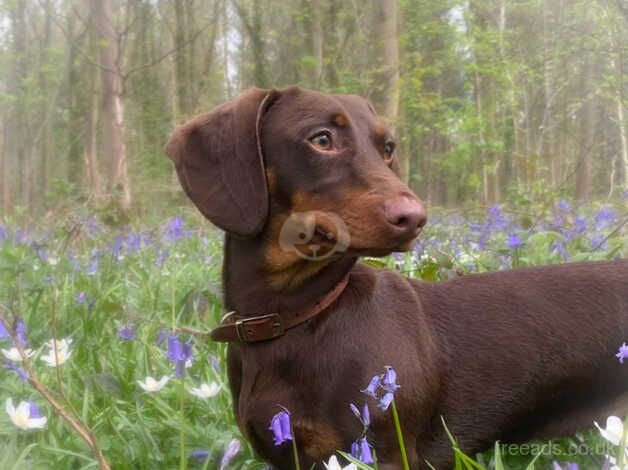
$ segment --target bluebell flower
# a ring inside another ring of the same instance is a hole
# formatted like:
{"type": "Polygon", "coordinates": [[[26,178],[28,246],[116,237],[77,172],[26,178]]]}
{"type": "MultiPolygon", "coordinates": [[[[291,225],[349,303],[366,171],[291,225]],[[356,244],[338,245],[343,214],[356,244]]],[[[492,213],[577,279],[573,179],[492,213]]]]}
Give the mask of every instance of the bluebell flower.
{"type": "Polygon", "coordinates": [[[401,387],[396,383],[397,375],[394,369],[390,366],[386,366],[386,371],[383,378],[381,387],[386,391],[394,393],[394,392],[401,387]]]}
{"type": "Polygon", "coordinates": [[[15,372],[23,382],[24,382],[28,381],[29,377],[27,372],[22,368],[15,365],[11,363],[6,363],[4,366],[5,369],[11,370],[15,372]]]}
{"type": "Polygon", "coordinates": [[[619,350],[616,356],[621,364],[623,364],[624,360],[624,359],[628,359],[628,345],[624,342],[619,348],[619,350]]]}
{"type": "Polygon", "coordinates": [[[0,319],[0,339],[5,339],[10,338],[10,334],[2,319],[0,319]]]}
{"type": "Polygon", "coordinates": [[[26,346],[28,342],[26,336],[26,326],[23,320],[19,319],[18,320],[16,324],[16,339],[18,343],[22,346],[26,346]]]}
{"type": "Polygon", "coordinates": [[[208,449],[198,449],[192,451],[191,456],[194,459],[202,463],[206,461],[209,456],[209,452],[210,453],[208,449]]]}
{"type": "Polygon", "coordinates": [[[586,231],[587,227],[587,222],[585,218],[580,216],[576,216],[574,220],[574,230],[576,234],[581,235],[586,231]]]}
{"type": "Polygon", "coordinates": [[[159,332],[159,335],[156,341],[156,345],[158,346],[162,346],[166,341],[167,340],[169,335],[169,331],[165,328],[161,328],[159,332]]]}
{"type": "Polygon", "coordinates": [[[168,249],[165,249],[161,250],[155,261],[155,265],[157,268],[161,268],[167,259],[169,254],[169,250],[168,249]]]}
{"type": "Polygon", "coordinates": [[[220,469],[218,470],[224,470],[229,464],[234,457],[240,452],[241,448],[241,442],[237,439],[232,439],[227,446],[226,450],[221,460],[220,469]]]}
{"type": "Polygon", "coordinates": [[[361,413],[356,404],[350,403],[350,408],[353,413],[359,421],[363,424],[364,428],[368,428],[370,424],[370,411],[367,404],[365,403],[361,413]]]}
{"type": "Polygon", "coordinates": [[[164,232],[166,238],[171,244],[185,237],[186,233],[184,229],[184,222],[182,218],[178,216],[174,216],[171,220],[167,225],[164,232]]]}
{"type": "Polygon", "coordinates": [[[566,463],[564,467],[559,463],[557,461],[553,461],[552,464],[552,470],[579,470],[579,467],[577,463],[566,463]]]}
{"type": "Polygon", "coordinates": [[[608,249],[608,242],[607,237],[606,237],[602,235],[596,235],[592,237],[591,236],[590,245],[590,246],[592,250],[596,250],[600,249],[604,250],[608,249]]]}
{"type": "Polygon", "coordinates": [[[571,209],[570,205],[568,201],[564,199],[562,199],[558,201],[558,206],[561,211],[565,212],[569,212],[571,209]]]}
{"type": "Polygon", "coordinates": [[[193,355],[192,346],[192,340],[190,339],[182,344],[177,335],[174,334],[169,336],[168,341],[168,347],[167,356],[175,366],[175,375],[180,378],[184,377],[185,373],[186,363],[192,360],[193,355]]]}
{"type": "Polygon", "coordinates": [[[131,340],[135,339],[135,326],[131,324],[126,323],[126,324],[121,325],[119,329],[119,338],[125,340],[131,340]]]}
{"type": "Polygon", "coordinates": [[[358,408],[354,403],[350,403],[350,408],[354,415],[361,421],[362,421],[361,413],[360,412],[358,408]]]}
{"type": "Polygon", "coordinates": [[[218,359],[215,355],[210,355],[210,361],[211,365],[215,372],[219,373],[221,372],[220,367],[220,365],[218,359]]]}
{"type": "Polygon", "coordinates": [[[269,430],[271,430],[273,434],[274,440],[274,445],[276,446],[280,445],[285,442],[294,439],[291,433],[290,418],[290,414],[287,410],[283,410],[273,416],[270,423],[269,430]]]}
{"type": "Polygon", "coordinates": [[[550,253],[554,252],[558,254],[564,261],[568,260],[569,256],[566,245],[564,241],[559,239],[554,242],[550,244],[549,249],[550,253]]]}
{"type": "Polygon", "coordinates": [[[141,247],[141,238],[139,234],[130,234],[127,238],[127,255],[130,255],[139,251],[141,247]]]}
{"type": "Polygon", "coordinates": [[[377,393],[376,395],[377,390],[380,385],[381,381],[381,376],[379,375],[375,375],[371,380],[369,384],[366,389],[365,389],[361,391],[375,398],[377,398],[377,393]]]}
{"type": "Polygon", "coordinates": [[[383,411],[386,411],[390,405],[394,398],[394,394],[392,392],[388,392],[384,394],[384,395],[379,401],[378,407],[383,411]]]}
{"type": "Polygon", "coordinates": [[[82,305],[86,303],[87,301],[87,295],[85,292],[81,291],[76,296],[76,302],[80,305],[82,305]]]}
{"type": "Polygon", "coordinates": [[[359,459],[359,445],[357,441],[356,441],[351,444],[350,454],[353,458],[358,459],[359,459]]]}
{"type": "Polygon", "coordinates": [[[363,463],[370,464],[374,462],[371,448],[366,438],[367,437],[363,437],[359,440],[360,454],[359,458],[363,463]]]}
{"type": "Polygon", "coordinates": [[[91,260],[85,271],[87,275],[93,275],[97,274],[99,267],[99,260],[98,256],[92,256],[91,260]]]}
{"type": "Polygon", "coordinates": [[[111,252],[115,260],[118,261],[121,259],[121,253],[123,246],[123,239],[120,235],[116,235],[113,242],[111,246],[111,252]]]}
{"type": "Polygon", "coordinates": [[[607,206],[602,206],[596,215],[596,226],[598,230],[605,228],[609,226],[616,220],[616,216],[615,212],[612,208],[607,206]]]}
{"type": "Polygon", "coordinates": [[[524,246],[524,242],[523,242],[518,234],[510,234],[508,237],[507,241],[507,245],[509,249],[513,250],[522,248],[524,246]]]}
{"type": "Polygon", "coordinates": [[[367,427],[370,425],[371,421],[370,415],[370,411],[367,403],[365,403],[363,407],[362,416],[362,420],[365,427],[367,427]]]}

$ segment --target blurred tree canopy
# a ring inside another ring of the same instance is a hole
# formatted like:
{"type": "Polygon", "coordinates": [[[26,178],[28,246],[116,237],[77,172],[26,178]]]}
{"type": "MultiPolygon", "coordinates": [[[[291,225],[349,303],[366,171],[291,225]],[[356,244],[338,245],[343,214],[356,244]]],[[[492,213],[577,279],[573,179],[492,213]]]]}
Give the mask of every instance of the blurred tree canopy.
{"type": "Polygon", "coordinates": [[[368,97],[397,136],[402,169],[416,193],[433,205],[493,204],[523,194],[561,193],[581,200],[623,194],[628,188],[628,2],[624,0],[380,0],[375,2],[321,0],[0,0],[0,207],[5,215],[20,209],[33,215],[85,201],[98,207],[110,205],[139,212],[168,204],[176,194],[172,168],[162,148],[174,125],[233,96],[248,86],[279,87],[294,84],[330,92],[356,93],[368,97]]]}

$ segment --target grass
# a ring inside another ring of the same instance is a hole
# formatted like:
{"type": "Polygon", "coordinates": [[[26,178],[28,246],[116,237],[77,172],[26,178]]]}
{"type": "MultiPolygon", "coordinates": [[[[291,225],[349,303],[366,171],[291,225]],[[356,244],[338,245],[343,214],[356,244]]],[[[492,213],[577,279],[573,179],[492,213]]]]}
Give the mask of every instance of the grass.
{"type": "MultiPolygon", "coordinates": [[[[228,468],[254,469],[266,467],[255,456],[234,423],[226,379],[224,345],[209,342],[201,335],[189,335],[190,331],[203,332],[217,323],[223,314],[220,302],[221,234],[186,209],[183,220],[176,218],[123,229],[109,229],[89,217],[65,223],[44,223],[28,227],[11,220],[0,221],[0,314],[9,325],[22,318],[27,327],[28,346],[36,352],[31,362],[38,379],[72,418],[87,424],[112,469],[218,468],[226,447],[235,438],[243,445],[228,468]],[[183,380],[173,378],[160,392],[145,393],[136,380],[174,374],[164,344],[156,344],[162,329],[172,330],[174,325],[182,339],[193,338],[194,359],[183,380]],[[39,358],[53,334],[58,338],[72,337],[71,358],[58,368],[46,366],[39,358]],[[221,391],[213,398],[201,399],[189,394],[189,388],[214,381],[221,385],[221,391]],[[134,340],[120,339],[119,329],[128,324],[136,331],[134,340]],[[194,450],[208,451],[208,459],[202,463],[191,456],[194,450]]],[[[494,210],[463,214],[443,212],[433,216],[430,226],[412,253],[368,262],[429,280],[442,279],[462,273],[577,260],[625,257],[628,253],[625,200],[570,209],[563,203],[532,217],[520,211],[494,210]]],[[[13,370],[0,369],[0,403],[32,399],[49,419],[45,430],[18,431],[5,412],[0,409],[0,468],[93,469],[99,465],[90,447],[30,384],[21,381],[13,370]]],[[[572,439],[556,441],[551,455],[537,455],[536,468],[547,468],[552,460],[579,462],[582,468],[600,468],[599,455],[568,455],[573,444],[602,445],[596,431],[587,430],[572,439]]],[[[454,444],[452,450],[460,457],[457,468],[526,468],[536,455],[508,452],[507,448],[464,458],[454,444]]],[[[0,348],[11,348],[11,339],[3,339],[0,348]]]]}

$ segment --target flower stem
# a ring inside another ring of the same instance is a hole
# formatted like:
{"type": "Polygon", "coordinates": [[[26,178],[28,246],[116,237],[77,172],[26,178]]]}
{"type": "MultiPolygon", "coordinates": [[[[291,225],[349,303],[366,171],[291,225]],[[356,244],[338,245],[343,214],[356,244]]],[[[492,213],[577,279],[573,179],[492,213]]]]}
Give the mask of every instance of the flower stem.
{"type": "Polygon", "coordinates": [[[617,457],[617,467],[620,469],[624,468],[624,464],[626,455],[626,445],[628,438],[628,415],[624,422],[624,428],[623,433],[621,437],[619,448],[619,454],[617,457]]]}
{"type": "Polygon", "coordinates": [[[296,438],[294,436],[294,432],[291,426],[291,433],[293,437],[292,440],[292,446],[294,458],[295,466],[295,470],[300,470],[300,465],[297,448],[296,442],[296,438]]]}
{"type": "Polygon", "coordinates": [[[185,436],[184,427],[185,423],[184,408],[185,392],[184,383],[184,379],[182,376],[180,379],[180,395],[179,399],[180,403],[180,464],[179,466],[180,470],[185,470],[186,466],[185,453],[185,436]]]}
{"type": "Polygon", "coordinates": [[[409,470],[410,468],[405,447],[404,441],[398,414],[394,399],[391,403],[394,422],[395,427],[401,455],[403,467],[404,470],[409,470]]]}
{"type": "Polygon", "coordinates": [[[171,270],[171,312],[172,330],[173,334],[176,330],[176,318],[175,295],[175,280],[174,265],[171,270]]]}

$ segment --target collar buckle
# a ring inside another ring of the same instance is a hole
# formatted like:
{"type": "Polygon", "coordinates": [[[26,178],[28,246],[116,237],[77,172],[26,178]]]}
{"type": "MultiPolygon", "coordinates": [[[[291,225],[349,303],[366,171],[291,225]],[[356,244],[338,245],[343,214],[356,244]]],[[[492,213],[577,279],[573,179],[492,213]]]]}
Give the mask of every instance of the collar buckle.
{"type": "Polygon", "coordinates": [[[256,342],[268,340],[276,338],[285,334],[285,329],[281,317],[277,312],[269,314],[240,319],[235,322],[235,328],[239,341],[245,343],[256,342]]]}

